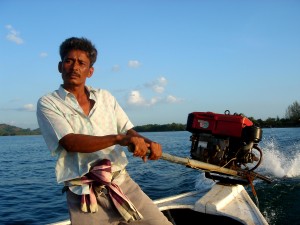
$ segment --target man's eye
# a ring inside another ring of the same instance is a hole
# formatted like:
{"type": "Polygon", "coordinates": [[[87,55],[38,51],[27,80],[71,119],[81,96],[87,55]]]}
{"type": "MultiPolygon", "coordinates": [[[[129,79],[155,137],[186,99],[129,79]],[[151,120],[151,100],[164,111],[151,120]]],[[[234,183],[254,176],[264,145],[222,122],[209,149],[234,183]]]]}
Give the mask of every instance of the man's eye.
{"type": "Polygon", "coordinates": [[[67,64],[71,63],[71,60],[65,60],[64,63],[68,63],[67,64]]]}

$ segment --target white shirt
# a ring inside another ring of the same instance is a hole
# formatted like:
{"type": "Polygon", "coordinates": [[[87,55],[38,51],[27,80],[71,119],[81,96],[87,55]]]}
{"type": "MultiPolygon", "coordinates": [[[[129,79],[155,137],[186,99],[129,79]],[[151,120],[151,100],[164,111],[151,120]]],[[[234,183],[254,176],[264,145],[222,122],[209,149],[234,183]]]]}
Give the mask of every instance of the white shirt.
{"type": "MultiPolygon", "coordinates": [[[[59,183],[81,177],[89,172],[92,163],[98,160],[105,158],[111,160],[112,164],[112,172],[124,169],[128,162],[126,155],[120,146],[114,146],[98,151],[91,153],[68,152],[63,147],[59,145],[59,140],[66,135],[70,133],[99,136],[115,134],[124,134],[130,129],[134,127],[126,114],[112,95],[107,90],[97,89],[87,86],[86,87],[90,94],[90,99],[94,100],[95,103],[88,116],[85,115],[77,100],[73,94],[67,91],[60,85],[59,89],[40,98],[37,104],[37,117],[39,126],[46,143],[53,156],[58,156],[55,170],[58,184],[59,183]]],[[[89,189],[82,190],[79,186],[70,190],[78,194],[87,194],[89,189]]]]}

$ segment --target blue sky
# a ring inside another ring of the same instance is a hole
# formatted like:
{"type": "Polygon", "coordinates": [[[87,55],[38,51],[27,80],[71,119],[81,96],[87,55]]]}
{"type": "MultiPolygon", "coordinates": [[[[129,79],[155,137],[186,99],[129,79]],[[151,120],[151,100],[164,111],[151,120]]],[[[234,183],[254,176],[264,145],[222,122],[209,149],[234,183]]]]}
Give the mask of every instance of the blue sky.
{"type": "Polygon", "coordinates": [[[33,129],[38,127],[36,119],[36,103],[39,97],[58,88],[61,83],[61,78],[57,68],[59,60],[58,48],[62,41],[71,36],[86,37],[95,44],[99,52],[94,74],[88,81],[88,85],[109,90],[117,99],[135,125],[178,123],[186,123],[188,113],[196,111],[223,113],[228,109],[232,113],[242,113],[257,119],[284,118],[287,107],[296,101],[300,101],[300,1],[242,0],[197,1],[193,0],[117,0],[103,1],[53,0],[49,1],[29,0],[0,0],[0,123],[33,129]]]}

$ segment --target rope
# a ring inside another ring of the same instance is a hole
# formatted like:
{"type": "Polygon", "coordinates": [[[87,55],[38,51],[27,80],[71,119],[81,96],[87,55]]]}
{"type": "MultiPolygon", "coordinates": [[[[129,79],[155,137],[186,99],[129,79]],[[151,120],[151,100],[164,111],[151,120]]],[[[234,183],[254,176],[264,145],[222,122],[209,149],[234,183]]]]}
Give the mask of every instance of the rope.
{"type": "Polygon", "coordinates": [[[247,173],[246,176],[247,180],[248,180],[251,187],[251,189],[255,199],[257,207],[259,208],[259,203],[256,191],[253,184],[254,176],[249,173],[247,173]]]}

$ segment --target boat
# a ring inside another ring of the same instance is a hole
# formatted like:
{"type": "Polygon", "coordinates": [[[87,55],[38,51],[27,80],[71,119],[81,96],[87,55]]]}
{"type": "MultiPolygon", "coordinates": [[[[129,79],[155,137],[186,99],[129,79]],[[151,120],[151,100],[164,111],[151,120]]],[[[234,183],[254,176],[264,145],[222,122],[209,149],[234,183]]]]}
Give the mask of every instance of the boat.
{"type": "MultiPolygon", "coordinates": [[[[153,201],[158,207],[174,225],[197,225],[208,224],[212,225],[216,224],[229,225],[267,225],[269,224],[253,201],[242,184],[227,184],[217,183],[212,186],[212,188],[206,193],[204,195],[202,191],[194,191],[159,199],[153,201]]],[[[70,220],[66,220],[55,223],[50,224],[52,225],[71,225],[70,220]]]]}
{"type": "MultiPolygon", "coordinates": [[[[258,178],[271,184],[271,179],[253,171],[260,165],[262,158],[262,150],[258,147],[258,143],[261,139],[262,135],[261,129],[253,124],[249,119],[240,114],[230,115],[226,110],[224,115],[210,112],[194,112],[189,114],[187,124],[187,130],[192,133],[190,140],[192,141],[190,152],[191,158],[185,158],[163,153],[161,159],[174,163],[181,164],[188,167],[204,171],[206,178],[215,180],[214,185],[204,193],[201,191],[193,191],[154,200],[160,211],[175,225],[198,225],[202,224],[243,225],[268,225],[268,222],[250,196],[244,186],[250,185],[255,198],[256,196],[253,181],[258,178]],[[251,169],[247,164],[255,164],[251,169]]],[[[50,225],[71,225],[70,220],[49,224],[50,225]]]]}
{"type": "Polygon", "coordinates": [[[268,223],[250,197],[245,189],[243,185],[237,184],[233,185],[215,184],[205,195],[201,196],[201,192],[197,191],[193,192],[189,192],[167,198],[156,200],[155,202],[159,208],[174,225],[185,225],[210,224],[251,225],[267,225],[268,223]]]}

